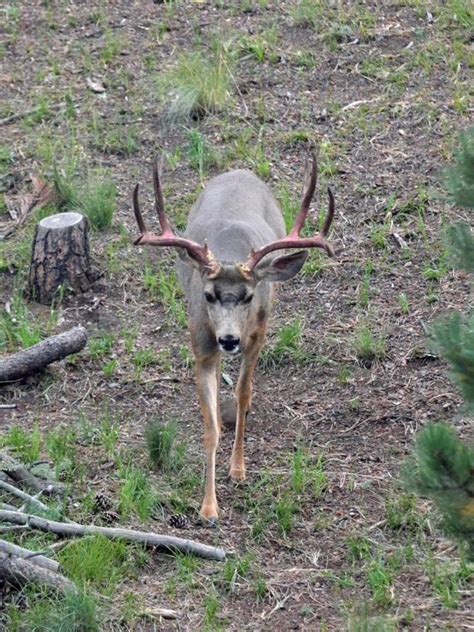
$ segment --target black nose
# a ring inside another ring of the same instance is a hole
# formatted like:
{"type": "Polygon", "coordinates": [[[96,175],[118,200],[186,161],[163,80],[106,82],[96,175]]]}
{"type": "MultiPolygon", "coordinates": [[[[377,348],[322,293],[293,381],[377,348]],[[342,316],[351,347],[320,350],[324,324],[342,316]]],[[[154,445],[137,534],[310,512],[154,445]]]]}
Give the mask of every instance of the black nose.
{"type": "Polygon", "coordinates": [[[234,350],[239,346],[240,340],[240,339],[235,337],[231,335],[226,335],[228,336],[220,337],[219,336],[218,341],[221,346],[225,351],[229,351],[229,352],[234,350]]]}

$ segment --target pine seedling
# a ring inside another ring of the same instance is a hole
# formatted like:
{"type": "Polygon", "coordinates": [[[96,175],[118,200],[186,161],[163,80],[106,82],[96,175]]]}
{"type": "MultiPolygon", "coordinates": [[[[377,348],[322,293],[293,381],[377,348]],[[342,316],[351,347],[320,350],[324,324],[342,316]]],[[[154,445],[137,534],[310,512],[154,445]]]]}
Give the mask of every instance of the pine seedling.
{"type": "Polygon", "coordinates": [[[417,437],[414,455],[407,463],[405,469],[405,480],[408,487],[420,495],[431,499],[443,517],[443,526],[446,532],[461,540],[465,541],[469,558],[474,560],[474,448],[460,441],[453,428],[445,424],[429,424],[417,437]]]}

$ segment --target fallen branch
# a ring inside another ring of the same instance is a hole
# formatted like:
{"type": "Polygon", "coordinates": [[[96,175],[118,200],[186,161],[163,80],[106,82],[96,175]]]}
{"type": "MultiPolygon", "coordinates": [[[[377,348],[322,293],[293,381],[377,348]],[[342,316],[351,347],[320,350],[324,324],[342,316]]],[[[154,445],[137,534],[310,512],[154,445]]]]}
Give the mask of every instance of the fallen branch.
{"type": "Polygon", "coordinates": [[[53,572],[57,572],[59,567],[59,563],[42,555],[4,540],[0,540],[0,552],[2,552],[22,559],[26,559],[32,563],[43,568],[45,568],[53,572]]]}
{"type": "Polygon", "coordinates": [[[49,510],[48,506],[36,498],[3,480],[0,480],[0,488],[6,491],[12,495],[17,497],[33,505],[42,510],[49,510]]]}
{"type": "Polygon", "coordinates": [[[15,557],[11,557],[7,554],[0,551],[0,577],[3,578],[13,584],[22,586],[29,583],[33,582],[46,587],[51,590],[63,593],[70,592],[77,593],[77,586],[70,580],[64,576],[42,567],[27,560],[15,557]]]}
{"type": "Polygon", "coordinates": [[[86,344],[87,340],[87,334],[85,329],[81,326],[77,326],[70,330],[50,337],[26,349],[2,358],[0,358],[0,383],[13,381],[27,376],[37,372],[52,362],[62,359],[68,355],[79,352],[86,344]]]}
{"type": "Polygon", "coordinates": [[[94,525],[82,525],[78,523],[70,523],[58,522],[37,516],[16,511],[0,510],[0,521],[14,524],[27,525],[33,528],[63,536],[74,535],[74,536],[99,535],[112,539],[120,539],[143,544],[147,546],[173,552],[177,551],[198,556],[203,558],[221,561],[225,560],[226,554],[223,549],[199,543],[188,539],[122,528],[102,527],[94,525]]]}

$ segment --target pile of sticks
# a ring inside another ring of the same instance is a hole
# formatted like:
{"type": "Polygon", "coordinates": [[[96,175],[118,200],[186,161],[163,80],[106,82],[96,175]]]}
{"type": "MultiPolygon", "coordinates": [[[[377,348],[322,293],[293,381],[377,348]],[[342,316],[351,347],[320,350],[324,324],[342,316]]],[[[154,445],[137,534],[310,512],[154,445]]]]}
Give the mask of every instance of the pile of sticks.
{"type": "MultiPolygon", "coordinates": [[[[61,521],[50,519],[51,507],[42,500],[52,496],[60,496],[64,494],[64,487],[59,483],[38,478],[9,455],[0,452],[0,497],[11,496],[12,502],[21,503],[19,507],[6,502],[0,502],[0,535],[15,532],[24,532],[30,530],[38,530],[51,533],[63,538],[72,536],[101,535],[108,538],[140,543],[153,549],[171,553],[180,552],[218,561],[226,560],[226,552],[221,548],[178,537],[117,527],[105,527],[93,525],[85,525],[65,519],[61,521]]],[[[0,538],[0,578],[12,585],[20,587],[32,582],[56,592],[78,592],[77,586],[60,572],[59,563],[50,557],[64,545],[64,540],[55,543],[40,551],[32,551],[0,538]]]]}

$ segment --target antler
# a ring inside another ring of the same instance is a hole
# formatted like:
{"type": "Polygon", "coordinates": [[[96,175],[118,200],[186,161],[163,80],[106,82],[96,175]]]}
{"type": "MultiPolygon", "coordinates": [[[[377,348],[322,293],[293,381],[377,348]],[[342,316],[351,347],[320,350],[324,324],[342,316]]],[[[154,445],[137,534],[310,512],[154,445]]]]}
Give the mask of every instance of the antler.
{"type": "Polygon", "coordinates": [[[148,231],[141,213],[138,198],[139,184],[136,184],[133,193],[133,205],[135,217],[141,234],[134,242],[135,245],[145,245],[184,248],[192,258],[205,268],[212,274],[216,274],[220,271],[220,266],[206,244],[202,245],[187,239],[176,236],[171,229],[169,222],[164,210],[163,196],[158,171],[158,155],[153,166],[153,177],[155,196],[155,206],[162,231],[162,235],[156,235],[148,231]]]}
{"type": "Polygon", "coordinates": [[[245,263],[239,265],[240,269],[247,273],[251,272],[260,260],[272,251],[291,248],[321,248],[325,250],[328,255],[332,257],[334,254],[332,247],[325,239],[331,225],[333,219],[335,207],[335,203],[333,193],[328,187],[329,205],[328,211],[322,231],[309,238],[300,237],[300,233],[304,225],[315,189],[317,178],[317,162],[315,156],[312,154],[312,163],[309,175],[306,179],[307,183],[304,191],[300,210],[290,231],[286,237],[269,243],[257,250],[253,249],[245,263]]]}

